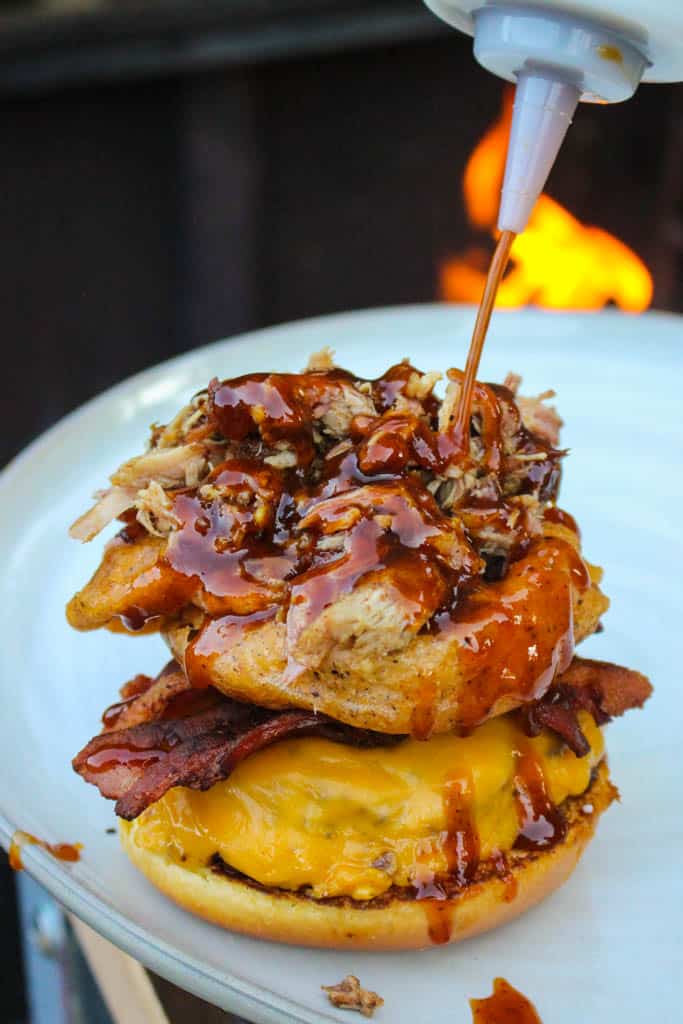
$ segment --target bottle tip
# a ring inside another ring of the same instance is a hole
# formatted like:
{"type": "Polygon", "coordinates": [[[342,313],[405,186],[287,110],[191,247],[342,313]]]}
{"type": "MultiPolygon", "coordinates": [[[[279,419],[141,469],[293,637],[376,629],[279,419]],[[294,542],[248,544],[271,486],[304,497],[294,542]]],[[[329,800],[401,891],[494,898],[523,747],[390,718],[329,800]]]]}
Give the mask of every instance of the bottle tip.
{"type": "Polygon", "coordinates": [[[545,185],[579,100],[580,92],[576,85],[558,79],[550,72],[545,71],[521,71],[518,76],[514,108],[499,215],[498,229],[520,233],[526,226],[534,206],[545,185]]]}

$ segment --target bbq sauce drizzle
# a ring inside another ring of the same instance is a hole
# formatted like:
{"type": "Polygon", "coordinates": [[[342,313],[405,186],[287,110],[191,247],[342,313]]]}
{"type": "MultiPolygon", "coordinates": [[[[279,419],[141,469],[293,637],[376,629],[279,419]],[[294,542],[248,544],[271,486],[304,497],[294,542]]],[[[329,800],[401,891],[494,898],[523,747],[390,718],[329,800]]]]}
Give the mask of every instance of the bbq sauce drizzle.
{"type": "MultiPolygon", "coordinates": [[[[478,616],[484,580],[505,578],[509,567],[539,543],[525,517],[525,496],[531,494],[542,503],[556,497],[561,453],[523,427],[511,393],[501,386],[474,385],[473,442],[481,455],[475,463],[461,448],[453,427],[437,428],[439,402],[432,395],[392,408],[417,371],[402,362],[375,381],[359,382],[344,370],[312,371],[297,375],[259,374],[209,386],[206,424],[226,455],[200,487],[170,493],[179,528],[171,533],[165,556],[131,588],[127,622],[139,628],[151,617],[176,614],[193,603],[204,609],[204,621],[190,623],[196,632],[188,653],[188,670],[197,686],[208,683],[211,659],[241,632],[270,618],[286,619],[290,647],[321,611],[363,579],[388,577],[407,609],[408,626],[414,631],[437,631],[466,622],[469,597],[477,594],[478,616]],[[345,386],[372,397],[377,416],[355,415],[342,444],[319,433],[319,414],[339,398],[345,386]],[[449,471],[474,472],[475,484],[449,510],[442,508],[426,485],[430,477],[449,471]],[[512,541],[504,558],[490,556],[480,536],[491,530],[504,531],[512,541]],[[277,468],[264,463],[265,453],[284,443],[296,453],[296,466],[277,468]],[[514,436],[514,453],[503,450],[503,419],[514,436]]],[[[563,572],[581,560],[559,540],[540,552],[543,564],[563,572]]],[[[137,542],[136,524],[128,523],[116,543],[137,542]]],[[[429,709],[422,723],[417,715],[416,734],[429,735],[429,709]]],[[[536,696],[536,680],[532,680],[524,695],[536,696]]],[[[460,371],[450,371],[451,380],[463,379],[460,371]]],[[[492,611],[495,587],[490,590],[492,611]]]]}
{"type": "Polygon", "coordinates": [[[73,863],[80,859],[80,852],[83,848],[81,843],[58,843],[52,844],[29,833],[18,829],[13,835],[10,845],[8,855],[10,867],[16,871],[23,870],[24,865],[21,856],[22,847],[30,845],[37,845],[56,859],[65,862],[73,863]]]}
{"type": "Polygon", "coordinates": [[[470,1005],[472,1012],[472,1024],[542,1024],[541,1020],[532,1003],[521,993],[512,986],[503,978],[495,978],[493,984],[493,994],[485,999],[470,999],[470,1005]]]}
{"type": "Polygon", "coordinates": [[[514,232],[507,230],[502,232],[497,244],[491,264],[478,310],[466,364],[457,416],[454,428],[454,437],[461,450],[466,451],[469,446],[469,427],[474,386],[486,336],[499,286],[508,263],[511,248],[516,236],[514,232]]]}
{"type": "MultiPolygon", "coordinates": [[[[473,814],[473,780],[467,772],[462,772],[445,781],[443,799],[447,828],[443,843],[448,872],[446,877],[439,878],[432,874],[419,876],[415,883],[416,899],[423,901],[429,938],[433,944],[445,944],[450,940],[457,911],[457,897],[475,880],[480,863],[478,834],[473,814]]],[[[568,826],[563,810],[553,803],[548,792],[542,765],[529,746],[514,752],[516,764],[514,784],[519,824],[519,831],[513,850],[523,852],[546,851],[566,837],[568,826]]],[[[503,884],[503,900],[511,903],[517,896],[518,883],[506,854],[498,850],[492,858],[493,869],[503,884]]]]}
{"type": "MultiPolygon", "coordinates": [[[[450,631],[477,682],[471,693],[484,694],[487,707],[465,711],[465,726],[477,724],[511,686],[524,701],[540,696],[553,673],[565,667],[572,653],[571,590],[590,585],[584,566],[571,545],[562,540],[544,540],[525,502],[544,504],[556,498],[561,453],[524,426],[510,390],[474,382],[484,338],[512,239],[504,234],[499,242],[477,319],[465,371],[449,371],[452,386],[459,386],[449,424],[443,422],[444,408],[428,389],[415,398],[420,375],[405,361],[374,381],[360,381],[342,369],[310,370],[300,374],[254,374],[208,385],[203,422],[192,431],[214,445],[211,471],[200,487],[169,491],[178,528],[171,532],[163,557],[130,588],[130,607],[121,614],[123,623],[138,630],[155,617],[185,615],[190,607],[186,670],[195,687],[210,684],[214,660],[247,631],[271,620],[286,624],[288,662],[284,670],[287,682],[316,665],[301,638],[325,609],[351,592],[361,580],[389,583],[411,634],[450,631]],[[342,430],[325,432],[325,417],[350,395],[355,403],[342,430]],[[487,538],[502,535],[508,538],[501,554],[487,538]],[[527,570],[516,573],[515,567],[526,554],[532,560],[527,570]],[[549,610],[544,591],[558,598],[549,610]],[[522,607],[525,628],[516,629],[522,607]]],[[[428,739],[433,723],[434,687],[426,680],[420,681],[412,727],[414,736],[428,739]]],[[[117,543],[136,542],[136,524],[128,522],[117,543]]]]}
{"type": "MultiPolygon", "coordinates": [[[[475,380],[494,301],[514,236],[505,232],[498,243],[479,311],[464,373],[450,370],[449,379],[461,388],[451,427],[438,429],[439,402],[431,394],[416,403],[393,407],[416,372],[408,363],[398,364],[377,380],[360,383],[374,404],[377,415],[357,414],[350,422],[347,441],[336,444],[320,435],[317,412],[331,405],[344,387],[358,388],[358,380],[344,370],[312,371],[301,374],[255,374],[208,385],[207,422],[196,433],[233,446],[200,488],[178,490],[173,496],[173,511],[180,525],[149,582],[150,607],[144,591],[135,593],[123,624],[139,629],[156,616],[173,613],[196,601],[206,615],[188,648],[186,668],[195,687],[209,686],[211,661],[244,631],[286,614],[290,640],[332,602],[352,590],[360,579],[387,574],[425,632],[455,631],[495,703],[501,669],[517,674],[528,698],[538,696],[572,655],[571,599],[558,609],[548,608],[549,582],[560,572],[579,590],[590,585],[586,568],[572,546],[561,540],[537,539],[521,520],[504,564],[493,569],[478,538],[483,527],[505,530],[520,511],[514,499],[531,493],[542,503],[556,498],[561,454],[521,425],[510,391],[475,380]],[[453,468],[491,478],[488,487],[467,495],[447,514],[426,486],[426,477],[453,468]],[[543,667],[531,682],[522,679],[535,640],[518,627],[521,604],[546,626],[551,638],[536,656],[543,667]],[[518,453],[532,457],[516,492],[498,485],[518,453]],[[511,412],[518,417],[515,456],[505,452],[502,419],[511,412]],[[295,465],[276,468],[265,463],[262,456],[285,449],[295,454],[295,465]],[[536,560],[516,576],[516,563],[531,552],[536,560]],[[342,535],[341,548],[319,543],[342,535]],[[444,552],[443,537],[453,542],[453,555],[444,552]],[[473,459],[472,437],[484,455],[473,459]]],[[[444,790],[446,879],[422,876],[415,884],[415,897],[423,902],[430,937],[436,944],[450,941],[458,895],[474,881],[480,866],[471,777],[462,774],[446,780],[444,790]]],[[[515,787],[520,829],[515,848],[521,852],[546,849],[566,836],[566,819],[549,797],[541,765],[530,748],[518,752],[515,787]]],[[[430,677],[420,680],[412,724],[413,736],[427,740],[432,730],[435,689],[430,677]]],[[[94,770],[105,770],[113,760],[143,767],[164,751],[136,749],[132,744],[95,755],[94,770]]],[[[499,852],[491,861],[510,902],[518,888],[506,855],[499,852]]],[[[578,532],[572,518],[553,506],[543,512],[546,519],[578,532]]],[[[104,727],[112,730],[131,697],[106,711],[104,727]]],[[[117,543],[135,542],[140,530],[130,520],[117,543]]],[[[510,989],[500,995],[497,981],[494,996],[512,1007],[510,989]]]]}

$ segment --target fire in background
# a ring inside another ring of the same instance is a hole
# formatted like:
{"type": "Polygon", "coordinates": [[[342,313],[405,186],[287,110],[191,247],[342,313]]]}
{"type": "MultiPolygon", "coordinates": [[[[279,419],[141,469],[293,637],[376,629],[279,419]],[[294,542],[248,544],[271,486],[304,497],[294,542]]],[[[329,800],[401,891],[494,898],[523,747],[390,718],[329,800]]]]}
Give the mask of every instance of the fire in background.
{"type": "MultiPolygon", "coordinates": [[[[501,308],[533,305],[558,309],[596,310],[612,302],[627,312],[641,312],[650,305],[653,289],[651,275],[642,260],[620,240],[598,227],[584,225],[559,203],[543,194],[537,203],[526,231],[517,237],[512,249],[510,267],[499,289],[497,304],[501,308]]],[[[477,145],[468,160],[463,179],[464,200],[469,220],[474,227],[496,236],[495,226],[512,114],[513,90],[509,87],[504,93],[501,114],[477,145]]],[[[482,293],[491,251],[475,246],[456,258],[447,260],[440,269],[440,290],[443,300],[456,302],[478,302],[482,293]]]]}

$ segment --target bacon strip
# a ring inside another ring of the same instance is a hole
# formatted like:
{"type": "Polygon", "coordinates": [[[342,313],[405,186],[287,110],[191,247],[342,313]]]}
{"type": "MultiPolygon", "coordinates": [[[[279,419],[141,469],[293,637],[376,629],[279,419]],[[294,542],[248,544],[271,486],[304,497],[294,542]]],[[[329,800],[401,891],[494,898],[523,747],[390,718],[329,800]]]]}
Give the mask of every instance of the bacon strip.
{"type": "Polygon", "coordinates": [[[105,731],[122,730],[160,718],[171,701],[180,694],[192,688],[185,674],[176,661],[170,661],[154,680],[144,677],[137,677],[121,689],[122,701],[108,709],[103,716],[105,731]]]}
{"type": "Polygon", "coordinates": [[[204,790],[229,776],[236,765],[250,755],[280,740],[297,735],[317,735],[358,746],[380,746],[398,742],[402,737],[388,736],[342,725],[316,713],[294,711],[274,712],[235,702],[214,693],[216,706],[187,717],[172,720],[160,719],[124,729],[105,732],[93,738],[73,760],[73,767],[86,781],[96,785],[105,798],[116,799],[116,815],[130,821],[175,785],[204,790]]]}
{"type": "Polygon", "coordinates": [[[604,712],[611,717],[618,717],[631,708],[641,708],[653,691],[652,683],[642,673],[611,663],[590,659],[575,657],[559,681],[574,688],[599,687],[601,706],[604,712]]]}
{"type": "Polygon", "coordinates": [[[579,724],[578,710],[587,710],[598,725],[602,725],[633,707],[642,707],[652,692],[652,686],[647,678],[639,672],[609,663],[575,657],[563,675],[557,679],[542,698],[526,705],[518,712],[528,736],[536,736],[545,728],[556,732],[579,758],[590,751],[590,746],[579,724]]]}
{"type": "MultiPolygon", "coordinates": [[[[381,734],[344,725],[309,711],[275,711],[238,703],[212,689],[188,692],[182,671],[172,661],[154,681],[139,677],[123,689],[124,694],[132,691],[131,702],[116,721],[136,722],[125,728],[105,726],[105,731],[93,738],[73,760],[73,768],[107,798],[116,800],[116,815],[130,821],[176,785],[204,791],[229,776],[237,764],[254,753],[285,738],[312,734],[354,746],[383,746],[399,742],[406,737],[381,734]]],[[[587,710],[599,726],[632,707],[641,707],[652,691],[651,683],[640,673],[604,662],[577,658],[542,698],[516,711],[528,735],[536,736],[544,729],[554,730],[579,758],[589,752],[589,745],[578,723],[578,710],[587,710]]]]}

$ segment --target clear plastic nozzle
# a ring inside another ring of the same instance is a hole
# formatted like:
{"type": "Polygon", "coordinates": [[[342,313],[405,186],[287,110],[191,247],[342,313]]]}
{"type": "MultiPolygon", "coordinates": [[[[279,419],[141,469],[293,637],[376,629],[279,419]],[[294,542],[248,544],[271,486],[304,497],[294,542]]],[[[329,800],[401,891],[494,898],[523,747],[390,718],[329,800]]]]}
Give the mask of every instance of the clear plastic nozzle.
{"type": "Polygon", "coordinates": [[[525,229],[533,208],[545,185],[580,98],[580,91],[577,86],[558,81],[546,73],[522,71],[518,74],[509,146],[497,228],[520,233],[525,229]]]}

